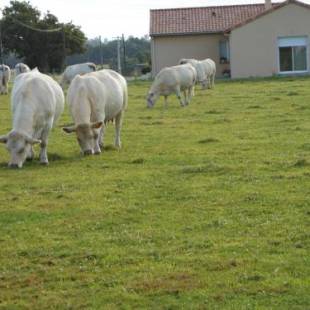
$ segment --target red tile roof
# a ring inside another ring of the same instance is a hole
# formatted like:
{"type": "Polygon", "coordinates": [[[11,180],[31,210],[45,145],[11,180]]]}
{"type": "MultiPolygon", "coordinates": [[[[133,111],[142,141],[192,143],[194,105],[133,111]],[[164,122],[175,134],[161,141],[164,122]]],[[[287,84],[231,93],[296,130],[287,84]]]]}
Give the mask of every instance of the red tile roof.
{"type": "MultiPolygon", "coordinates": [[[[211,7],[180,8],[151,10],[150,15],[150,36],[174,35],[187,34],[210,33],[220,33],[234,26],[242,23],[259,15],[265,11],[265,8],[264,4],[249,4],[247,5],[217,6],[211,7]]],[[[274,8],[279,4],[273,4],[274,8]]]]}
{"type": "Polygon", "coordinates": [[[268,10],[264,10],[260,13],[255,16],[253,16],[249,18],[226,29],[225,32],[228,33],[233,30],[237,28],[241,27],[263,16],[281,8],[282,7],[288,4],[295,4],[302,7],[309,9],[310,9],[310,5],[300,1],[296,0],[286,0],[285,2],[279,3],[275,5],[270,9],[268,10]]]}

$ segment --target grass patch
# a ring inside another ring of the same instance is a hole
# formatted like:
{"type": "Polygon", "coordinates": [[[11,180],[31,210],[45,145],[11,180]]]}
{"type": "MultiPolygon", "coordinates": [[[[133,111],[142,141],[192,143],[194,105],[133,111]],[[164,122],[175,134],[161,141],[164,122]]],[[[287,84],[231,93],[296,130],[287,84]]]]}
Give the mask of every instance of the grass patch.
{"type": "MultiPolygon", "coordinates": [[[[304,108],[310,100],[310,78],[298,77],[250,80],[219,81],[214,89],[206,91],[198,90],[189,107],[181,108],[176,97],[170,96],[168,109],[163,109],[163,98],[150,110],[145,107],[145,96],[150,86],[149,82],[134,81],[129,84],[129,105],[124,117],[121,150],[114,149],[114,124],[109,124],[106,133],[104,150],[100,156],[82,156],[75,137],[62,134],[61,128],[56,128],[50,133],[48,151],[50,164],[47,168],[39,165],[37,155],[33,162],[25,164],[22,170],[7,169],[9,157],[4,145],[0,150],[0,309],[7,309],[198,309],[309,309],[309,216],[310,174],[309,155],[310,109],[304,108]]],[[[9,96],[1,96],[0,134],[5,134],[11,127],[9,96]]],[[[59,124],[72,123],[67,106],[59,124]]]]}

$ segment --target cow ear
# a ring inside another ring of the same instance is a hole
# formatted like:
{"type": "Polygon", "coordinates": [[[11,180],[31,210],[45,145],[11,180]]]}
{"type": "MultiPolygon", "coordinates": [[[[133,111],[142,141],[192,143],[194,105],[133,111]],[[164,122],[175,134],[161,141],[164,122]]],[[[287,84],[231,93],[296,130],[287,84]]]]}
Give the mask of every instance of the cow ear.
{"type": "Polygon", "coordinates": [[[0,136],[0,143],[7,143],[8,140],[8,136],[6,135],[2,135],[4,136],[0,136]]]}
{"type": "Polygon", "coordinates": [[[70,126],[66,127],[63,127],[62,130],[67,133],[71,133],[76,131],[76,127],[74,126],[70,126]]]}
{"type": "Polygon", "coordinates": [[[91,128],[97,129],[101,127],[102,127],[103,123],[102,121],[98,121],[100,122],[95,122],[91,124],[91,128]]]}
{"type": "Polygon", "coordinates": [[[28,136],[26,136],[26,142],[27,142],[32,145],[36,144],[40,144],[41,142],[41,140],[32,138],[28,136]]]}

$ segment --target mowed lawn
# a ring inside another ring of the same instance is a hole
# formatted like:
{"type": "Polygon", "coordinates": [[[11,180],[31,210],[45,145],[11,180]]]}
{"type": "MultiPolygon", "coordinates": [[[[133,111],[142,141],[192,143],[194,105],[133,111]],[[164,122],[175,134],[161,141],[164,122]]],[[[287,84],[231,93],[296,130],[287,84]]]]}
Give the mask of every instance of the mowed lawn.
{"type": "MultiPolygon", "coordinates": [[[[152,110],[146,109],[145,96],[150,84],[146,82],[132,82],[129,86],[129,105],[125,116],[122,134],[123,147],[120,151],[113,149],[114,127],[110,124],[107,131],[105,152],[99,156],[82,157],[75,136],[63,133],[60,127],[54,129],[49,140],[49,167],[40,166],[37,159],[20,170],[7,169],[9,155],[3,145],[0,150],[0,309],[289,309],[310,309],[310,261],[309,248],[310,230],[310,78],[284,78],[247,81],[218,82],[214,90],[203,91],[197,86],[195,98],[187,108],[181,108],[175,97],[169,97],[169,106],[164,110],[162,98],[152,110]]],[[[0,131],[3,135],[12,127],[8,96],[0,96],[0,131]]],[[[72,122],[66,110],[58,125],[72,122]]]]}

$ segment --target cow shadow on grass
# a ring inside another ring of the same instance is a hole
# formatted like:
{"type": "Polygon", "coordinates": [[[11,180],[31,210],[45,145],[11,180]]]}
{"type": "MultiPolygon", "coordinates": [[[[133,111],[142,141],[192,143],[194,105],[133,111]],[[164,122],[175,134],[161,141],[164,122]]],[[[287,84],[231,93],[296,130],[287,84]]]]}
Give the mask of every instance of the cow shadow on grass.
{"type": "MultiPolygon", "coordinates": [[[[49,165],[41,164],[37,155],[35,158],[31,160],[27,160],[23,163],[23,167],[20,169],[27,168],[42,168],[47,167],[51,165],[51,163],[66,163],[70,161],[71,163],[74,158],[70,156],[64,156],[57,153],[48,153],[48,155],[49,165]]],[[[6,168],[10,170],[16,170],[14,169],[9,169],[8,165],[10,159],[9,155],[5,161],[0,162],[0,169],[4,169],[6,168]]],[[[78,154],[77,159],[77,161],[80,157],[78,154]]]]}
{"type": "MultiPolygon", "coordinates": [[[[23,165],[23,168],[42,168],[50,166],[53,164],[57,163],[57,165],[63,165],[74,162],[79,161],[84,158],[86,157],[78,151],[74,152],[73,152],[68,155],[64,155],[57,153],[48,153],[48,157],[49,163],[48,165],[41,164],[39,161],[38,155],[32,160],[26,160],[23,165]]],[[[105,145],[102,150],[102,152],[98,157],[98,159],[107,152],[118,152],[119,150],[118,148],[111,144],[112,145],[105,145]]],[[[9,169],[8,164],[8,163],[10,159],[9,154],[8,157],[1,162],[0,163],[0,169],[9,169]]],[[[93,155],[91,156],[96,156],[97,158],[97,155],[93,155]]]]}

